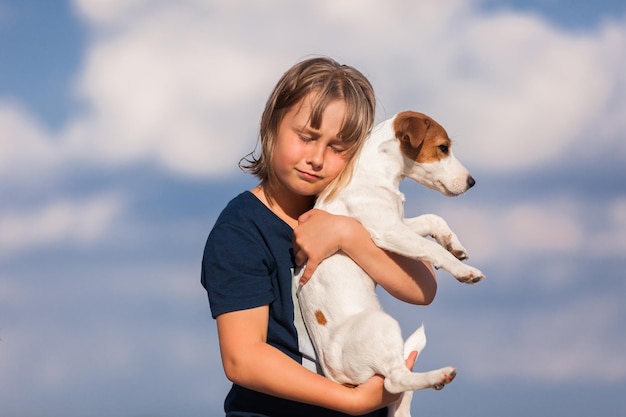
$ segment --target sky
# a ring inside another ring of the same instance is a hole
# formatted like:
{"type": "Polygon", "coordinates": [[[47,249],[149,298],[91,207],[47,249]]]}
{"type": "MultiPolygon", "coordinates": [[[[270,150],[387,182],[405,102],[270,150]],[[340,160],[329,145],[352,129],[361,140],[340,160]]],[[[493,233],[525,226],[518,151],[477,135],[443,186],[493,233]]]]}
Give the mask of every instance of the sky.
{"type": "Polygon", "coordinates": [[[259,120],[267,96],[282,73],[300,59],[323,54],[360,69],[372,82],[378,98],[377,121],[409,108],[426,113],[438,120],[453,138],[455,155],[470,169],[478,184],[465,195],[449,199],[408,181],[402,184],[407,217],[429,212],[444,216],[469,251],[470,261],[488,277],[476,286],[461,285],[443,271],[438,273],[439,291],[430,306],[408,306],[381,292],[382,303],[408,333],[423,323],[429,340],[414,369],[422,371],[450,365],[458,367],[458,378],[442,391],[420,391],[413,397],[413,416],[626,416],[626,137],[626,5],[623,1],[539,0],[336,1],[240,0],[0,0],[0,417],[193,417],[222,415],[222,403],[229,386],[221,367],[214,324],[199,276],[204,241],[222,207],[238,193],[255,185],[255,179],[238,171],[237,161],[255,147],[259,120]]]}

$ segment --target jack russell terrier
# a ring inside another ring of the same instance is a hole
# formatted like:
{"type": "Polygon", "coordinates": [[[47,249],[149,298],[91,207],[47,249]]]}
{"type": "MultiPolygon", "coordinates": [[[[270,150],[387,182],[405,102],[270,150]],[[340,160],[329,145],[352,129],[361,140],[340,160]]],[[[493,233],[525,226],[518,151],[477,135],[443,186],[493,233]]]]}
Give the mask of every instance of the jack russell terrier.
{"type": "MultiPolygon", "coordinates": [[[[459,195],[476,184],[469,172],[452,154],[451,141],[443,127],[427,115],[407,110],[375,127],[365,142],[356,162],[351,181],[327,201],[321,194],[315,208],[356,218],[367,228],[377,246],[404,256],[425,261],[448,272],[462,283],[476,283],[484,277],[479,270],[460,262],[467,258],[466,252],[456,236],[441,217],[430,214],[404,219],[404,196],[399,190],[400,181],[406,176],[447,196],[459,195]]],[[[426,342],[423,325],[404,342],[398,322],[383,310],[375,292],[375,283],[358,265],[345,255],[338,253],[321,262],[308,283],[297,288],[297,297],[306,328],[324,375],[340,384],[359,385],[375,374],[383,375],[385,389],[392,393],[404,393],[389,409],[389,416],[410,417],[410,403],[413,390],[429,388],[441,389],[455,377],[456,369],[449,367],[423,373],[415,373],[406,368],[405,360],[412,351],[421,352],[426,342]]]]}

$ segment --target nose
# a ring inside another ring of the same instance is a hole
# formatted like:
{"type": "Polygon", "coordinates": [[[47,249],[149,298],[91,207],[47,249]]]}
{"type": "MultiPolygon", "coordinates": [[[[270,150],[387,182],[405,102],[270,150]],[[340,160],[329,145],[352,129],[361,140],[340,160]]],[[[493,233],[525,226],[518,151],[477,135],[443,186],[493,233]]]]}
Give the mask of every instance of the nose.
{"type": "Polygon", "coordinates": [[[318,169],[323,166],[325,145],[324,146],[316,141],[310,143],[307,156],[307,161],[314,169],[318,169]]]}
{"type": "Polygon", "coordinates": [[[474,178],[470,175],[469,177],[468,175],[467,182],[468,188],[470,188],[474,186],[476,182],[475,182],[474,178]]]}

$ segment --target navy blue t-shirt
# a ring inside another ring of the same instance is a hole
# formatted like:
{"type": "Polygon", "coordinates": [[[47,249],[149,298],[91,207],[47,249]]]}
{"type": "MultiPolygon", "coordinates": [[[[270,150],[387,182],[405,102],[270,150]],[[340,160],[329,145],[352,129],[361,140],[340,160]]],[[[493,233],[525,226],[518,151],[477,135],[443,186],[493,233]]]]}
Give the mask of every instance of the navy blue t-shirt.
{"type": "MultiPolygon", "coordinates": [[[[233,199],[221,213],[208,237],[203,257],[201,282],[207,291],[213,318],[225,313],[269,305],[269,318],[267,342],[300,363],[302,359],[298,346],[298,337],[294,320],[294,302],[292,296],[292,270],[295,266],[292,249],[293,230],[250,192],[246,191],[233,199]]],[[[346,415],[334,411],[295,402],[264,394],[234,384],[225,400],[224,408],[228,417],[308,417],[337,417],[346,415]]],[[[386,409],[382,409],[367,416],[386,416],[386,409]]]]}

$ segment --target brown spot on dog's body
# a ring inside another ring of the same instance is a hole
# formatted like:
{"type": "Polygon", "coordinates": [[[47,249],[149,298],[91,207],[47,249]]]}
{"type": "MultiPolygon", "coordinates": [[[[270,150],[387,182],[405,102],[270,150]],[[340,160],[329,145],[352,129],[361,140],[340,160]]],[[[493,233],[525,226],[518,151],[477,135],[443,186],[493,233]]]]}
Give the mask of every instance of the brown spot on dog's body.
{"type": "Polygon", "coordinates": [[[325,325],[327,324],[327,320],[323,313],[319,310],[318,309],[315,313],[315,315],[317,322],[321,325],[325,325]]]}
{"type": "Polygon", "coordinates": [[[413,160],[419,163],[432,163],[443,159],[448,156],[448,150],[451,145],[451,141],[448,136],[444,128],[432,118],[422,113],[411,111],[406,111],[398,114],[394,121],[393,127],[395,132],[396,137],[401,143],[401,149],[404,155],[413,160]]]}

